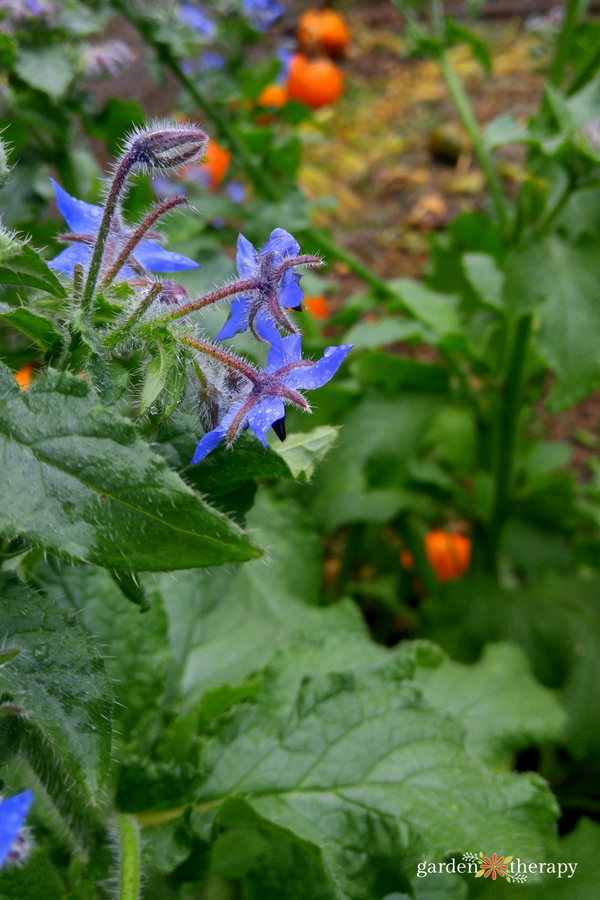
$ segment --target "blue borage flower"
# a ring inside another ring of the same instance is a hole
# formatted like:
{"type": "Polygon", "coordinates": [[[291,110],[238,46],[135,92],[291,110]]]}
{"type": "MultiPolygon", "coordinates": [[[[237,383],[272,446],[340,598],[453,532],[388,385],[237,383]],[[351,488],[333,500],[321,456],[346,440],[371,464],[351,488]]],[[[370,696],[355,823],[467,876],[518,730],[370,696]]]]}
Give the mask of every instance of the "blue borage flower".
{"type": "Polygon", "coordinates": [[[262,33],[266,32],[276,20],[280,18],[285,12],[285,6],[275,0],[242,0],[242,13],[252,28],[262,33]]]}
{"type": "MultiPolygon", "coordinates": [[[[49,266],[71,277],[76,264],[88,265],[92,255],[92,250],[103,214],[102,207],[86,203],[70,195],[51,178],[55,193],[58,207],[73,233],[61,236],[61,240],[73,242],[73,244],[49,262],[49,266]]],[[[147,270],[154,272],[166,273],[198,268],[199,264],[181,254],[166,250],[154,239],[159,235],[153,234],[151,238],[141,238],[130,258],[130,265],[122,268],[119,277],[128,280],[147,270]],[[133,264],[138,271],[132,269],[133,264]]],[[[115,261],[134,231],[124,226],[119,217],[115,215],[107,243],[104,265],[108,267],[115,261]]]]}
{"type": "Polygon", "coordinates": [[[24,836],[20,833],[33,800],[33,793],[29,789],[0,802],[0,867],[4,866],[7,861],[17,862],[23,858],[23,848],[26,843],[24,836]]]}
{"type": "Polygon", "coordinates": [[[257,372],[254,380],[247,379],[246,388],[240,388],[235,397],[223,411],[221,421],[200,440],[192,459],[191,464],[199,463],[225,438],[230,445],[240,431],[249,427],[266,448],[267,432],[271,426],[281,441],[285,439],[285,401],[302,409],[310,410],[308,403],[299,391],[319,388],[332,379],[351,349],[352,345],[331,346],[326,349],[322,358],[316,362],[301,359],[301,335],[295,334],[282,338],[272,321],[264,319],[260,324],[261,338],[271,343],[266,368],[261,372],[257,372]]]}
{"type": "Polygon", "coordinates": [[[179,19],[184,23],[202,35],[209,38],[214,36],[216,29],[215,23],[203,12],[189,3],[182,3],[179,10],[179,19]]]}
{"type": "Polygon", "coordinates": [[[322,265],[318,257],[300,256],[300,247],[295,238],[282,228],[277,228],[271,233],[267,242],[259,253],[241,233],[238,238],[236,261],[240,279],[257,279],[259,283],[256,289],[235,298],[232,302],[228,319],[217,336],[217,340],[232,338],[235,334],[249,330],[260,340],[261,336],[257,323],[268,318],[275,319],[287,332],[296,333],[296,329],[281,308],[302,309],[303,291],[299,284],[301,276],[296,270],[297,265],[315,266],[322,265]]]}

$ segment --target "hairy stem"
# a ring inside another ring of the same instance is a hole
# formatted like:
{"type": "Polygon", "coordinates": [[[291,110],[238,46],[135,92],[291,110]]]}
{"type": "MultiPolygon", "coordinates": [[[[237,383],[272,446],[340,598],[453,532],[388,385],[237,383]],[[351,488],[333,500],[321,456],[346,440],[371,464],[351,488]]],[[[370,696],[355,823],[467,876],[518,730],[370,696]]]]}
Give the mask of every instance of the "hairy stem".
{"type": "Polygon", "coordinates": [[[137,821],[133,816],[120,814],[116,818],[116,827],[119,846],[120,864],[119,900],[138,900],[140,887],[140,851],[139,828],[137,821]]]}
{"type": "Polygon", "coordinates": [[[503,527],[508,513],[512,490],[514,471],[514,461],[519,420],[522,406],[523,379],[532,326],[532,313],[527,313],[518,319],[515,326],[505,382],[501,390],[500,408],[495,445],[494,484],[494,497],[485,550],[486,566],[493,573],[497,572],[498,553],[503,527]]]}
{"type": "Polygon", "coordinates": [[[166,200],[153,210],[143,221],[137,228],[128,241],[115,262],[104,279],[101,286],[104,287],[110,285],[137,245],[147,233],[155,222],[162,216],[177,206],[188,202],[186,196],[182,195],[177,197],[166,200]]]}
{"type": "Polygon", "coordinates": [[[254,383],[256,382],[258,373],[252,367],[235,357],[211,344],[192,337],[188,335],[174,334],[176,339],[198,351],[206,354],[219,361],[231,369],[238,371],[248,379],[254,383]]]}
{"type": "Polygon", "coordinates": [[[492,158],[484,142],[468,95],[460,79],[452,67],[446,53],[442,51],[437,58],[447,87],[463,125],[471,141],[476,156],[486,178],[497,220],[503,230],[506,224],[506,208],[500,178],[492,158]]]}
{"type": "Polygon", "coordinates": [[[118,167],[107,197],[101,222],[96,239],[86,282],[83,293],[82,304],[85,309],[90,309],[91,307],[111,224],[117,208],[118,200],[134,162],[134,153],[130,150],[124,157],[118,167]]]}
{"type": "Polygon", "coordinates": [[[154,320],[154,323],[158,323],[167,322],[176,319],[203,308],[229,296],[258,288],[262,282],[259,278],[252,278],[243,280],[221,287],[210,293],[194,300],[154,320]]]}

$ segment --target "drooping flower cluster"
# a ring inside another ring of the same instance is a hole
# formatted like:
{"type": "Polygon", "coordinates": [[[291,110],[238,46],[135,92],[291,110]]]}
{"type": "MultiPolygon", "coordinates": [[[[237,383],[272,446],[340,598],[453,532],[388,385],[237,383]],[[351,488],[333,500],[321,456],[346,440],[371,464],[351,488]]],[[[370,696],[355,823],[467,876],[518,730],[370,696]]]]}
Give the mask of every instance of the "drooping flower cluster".
{"type": "MultiPolygon", "coordinates": [[[[301,253],[298,242],[284,228],[275,229],[259,252],[243,235],[239,235],[237,253],[238,279],[191,301],[181,284],[155,281],[150,272],[174,272],[194,268],[197,264],[184,256],[165,250],[157,241],[160,236],[150,230],[158,218],[185,201],[185,197],[166,198],[136,227],[125,227],[119,212],[120,196],[132,169],[142,167],[154,174],[176,169],[201,156],[208,142],[203,132],[191,126],[150,128],[131,137],[117,168],[103,208],[74,199],[54,182],[57,204],[72,231],[59,239],[72,244],[52,261],[53,268],[86,283],[80,292],[83,309],[93,318],[97,295],[109,289],[115,280],[126,281],[134,293],[133,307],[124,308],[122,316],[107,327],[103,320],[103,340],[111,352],[124,342],[142,344],[152,353],[160,344],[162,360],[170,360],[171,368],[180,372],[187,359],[198,387],[196,394],[206,433],[199,443],[192,462],[199,462],[224,439],[230,446],[241,431],[250,428],[266,448],[267,433],[271,427],[280,440],[285,440],[286,404],[307,411],[311,408],[301,391],[319,388],[332,378],[352,347],[328,347],[318,362],[302,358],[301,335],[286,310],[302,310],[301,268],[321,265],[319,257],[301,253]],[[267,363],[262,371],[218,344],[246,331],[259,342],[270,344],[267,363]],[[189,314],[230,298],[229,316],[213,342],[201,336],[189,314]]],[[[165,401],[165,407],[172,411],[177,402],[178,395],[165,401]]],[[[159,391],[165,388],[169,380],[165,374],[159,391]]]]}

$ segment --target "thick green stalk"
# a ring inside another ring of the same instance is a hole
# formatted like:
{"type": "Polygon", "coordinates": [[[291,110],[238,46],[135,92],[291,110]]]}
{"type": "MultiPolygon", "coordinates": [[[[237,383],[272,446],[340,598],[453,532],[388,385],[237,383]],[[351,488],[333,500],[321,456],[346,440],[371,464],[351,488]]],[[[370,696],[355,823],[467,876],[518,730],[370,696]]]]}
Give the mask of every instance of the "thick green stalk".
{"type": "Polygon", "coordinates": [[[555,54],[549,72],[549,79],[552,85],[559,87],[562,81],[566,64],[571,53],[578,24],[585,12],[590,0],[568,0],[566,7],[564,21],[558,39],[555,54]]]}
{"type": "Polygon", "coordinates": [[[120,858],[119,895],[119,900],[138,900],[140,887],[140,850],[139,827],[136,819],[132,816],[119,814],[116,819],[116,827],[120,858]]]}
{"type": "Polygon", "coordinates": [[[492,158],[484,142],[468,95],[460,79],[451,65],[446,53],[442,51],[437,58],[447,87],[463,125],[468,135],[479,163],[485,175],[497,219],[502,229],[505,228],[507,218],[505,202],[499,175],[492,158]]]}
{"type": "Polygon", "coordinates": [[[532,326],[532,313],[527,313],[516,322],[506,377],[501,393],[501,397],[496,436],[494,475],[494,500],[485,549],[486,566],[492,573],[497,571],[498,552],[503,528],[509,509],[513,483],[515,454],[518,427],[522,404],[523,379],[532,326]]]}

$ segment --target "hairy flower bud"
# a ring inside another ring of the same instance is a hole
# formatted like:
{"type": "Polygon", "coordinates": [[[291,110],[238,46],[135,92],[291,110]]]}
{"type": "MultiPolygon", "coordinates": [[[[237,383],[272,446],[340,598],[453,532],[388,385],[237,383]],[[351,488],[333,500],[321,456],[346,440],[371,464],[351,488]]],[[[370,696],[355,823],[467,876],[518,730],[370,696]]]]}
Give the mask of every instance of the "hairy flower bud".
{"type": "Polygon", "coordinates": [[[163,127],[153,127],[132,135],[126,153],[131,159],[134,165],[138,165],[156,171],[166,171],[172,169],[177,169],[189,164],[203,156],[208,144],[208,136],[199,128],[189,125],[178,125],[170,124],[163,127]]]}

